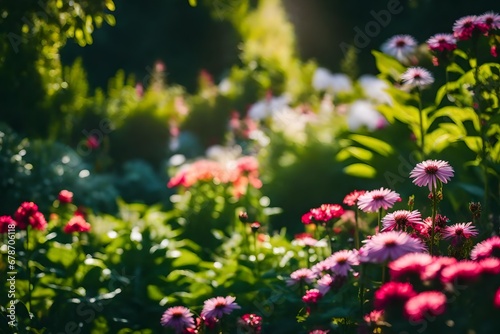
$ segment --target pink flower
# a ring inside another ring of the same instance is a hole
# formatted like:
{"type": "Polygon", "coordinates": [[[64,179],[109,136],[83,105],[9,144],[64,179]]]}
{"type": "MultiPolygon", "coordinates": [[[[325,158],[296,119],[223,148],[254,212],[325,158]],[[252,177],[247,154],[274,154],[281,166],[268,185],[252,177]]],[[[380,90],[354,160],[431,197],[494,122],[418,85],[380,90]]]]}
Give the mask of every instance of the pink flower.
{"type": "Polygon", "coordinates": [[[475,34],[484,34],[488,32],[488,26],[478,17],[474,15],[469,15],[471,16],[466,16],[459,19],[454,23],[453,30],[454,35],[457,39],[462,40],[467,40],[471,38],[475,34]]]}
{"type": "Polygon", "coordinates": [[[417,210],[412,211],[404,210],[399,210],[392,213],[387,214],[382,220],[383,227],[382,231],[390,231],[394,230],[403,231],[408,227],[414,227],[418,225],[422,224],[422,220],[420,212],[417,210]]]}
{"type": "Polygon", "coordinates": [[[58,199],[60,203],[71,203],[73,199],[73,193],[67,190],[61,190],[59,194],[58,195],[58,199]]]}
{"type": "Polygon", "coordinates": [[[411,253],[405,255],[390,263],[389,266],[391,279],[395,281],[405,281],[409,278],[415,277],[420,279],[423,272],[427,265],[431,264],[433,260],[432,256],[426,253],[411,253]]]}
{"type": "Polygon", "coordinates": [[[77,215],[72,217],[64,227],[63,230],[64,232],[69,234],[75,232],[89,232],[91,228],[91,225],[87,222],[86,221],[84,217],[79,215],[77,215]]]}
{"type": "Polygon", "coordinates": [[[420,321],[425,319],[426,315],[435,316],[441,315],[445,312],[446,308],[446,304],[447,300],[445,295],[441,292],[435,291],[425,291],[411,298],[405,303],[404,308],[406,317],[413,321],[420,321]]]}
{"type": "Polygon", "coordinates": [[[95,150],[95,149],[99,148],[100,144],[100,139],[93,135],[90,136],[88,136],[86,142],[87,147],[91,149],[91,150],[95,150]]]}
{"type": "Polygon", "coordinates": [[[16,223],[12,218],[13,217],[9,216],[5,215],[6,216],[0,216],[0,234],[3,234],[8,233],[9,230],[14,230],[16,223]]]}
{"type": "Polygon", "coordinates": [[[408,35],[397,35],[392,37],[384,43],[381,47],[381,51],[395,58],[401,62],[405,62],[411,54],[415,51],[417,46],[417,42],[412,36],[408,35]]]}
{"type": "Polygon", "coordinates": [[[438,160],[427,160],[417,164],[415,168],[411,172],[409,177],[414,178],[413,183],[420,187],[427,186],[431,192],[433,188],[437,190],[438,182],[447,183],[451,178],[454,174],[453,168],[446,161],[438,160]]]}
{"type": "Polygon", "coordinates": [[[455,258],[449,257],[433,257],[432,262],[423,268],[421,275],[422,280],[433,280],[439,277],[443,269],[458,262],[455,258]]]}
{"type": "Polygon", "coordinates": [[[169,327],[173,329],[178,333],[183,333],[183,331],[189,328],[195,328],[195,324],[194,322],[193,315],[189,309],[185,307],[181,306],[176,306],[168,309],[164,312],[161,318],[161,325],[164,327],[169,327]]]}
{"type": "Polygon", "coordinates": [[[259,316],[255,314],[244,314],[241,318],[240,316],[239,322],[240,326],[247,331],[249,331],[246,333],[256,334],[260,334],[261,332],[262,321],[262,317],[259,316]]]}
{"type": "Polygon", "coordinates": [[[343,203],[349,206],[353,206],[357,204],[358,198],[366,192],[365,190],[359,190],[361,191],[355,190],[344,197],[343,203]]]}
{"type": "Polygon", "coordinates": [[[322,295],[320,291],[316,289],[309,289],[302,298],[303,302],[307,303],[308,304],[316,304],[322,297],[322,295]]]}
{"type": "Polygon", "coordinates": [[[305,224],[322,222],[323,223],[329,222],[333,219],[339,218],[344,214],[344,209],[340,205],[336,204],[322,204],[320,207],[311,209],[310,211],[302,216],[302,222],[305,224]]]}
{"type": "Polygon", "coordinates": [[[485,25],[489,31],[496,30],[500,29],[500,15],[491,11],[485,13],[478,17],[478,21],[479,21],[485,25]]]}
{"type": "Polygon", "coordinates": [[[369,325],[374,325],[381,321],[383,316],[383,310],[373,310],[368,314],[363,317],[364,321],[369,325]]]}
{"type": "Polygon", "coordinates": [[[492,45],[490,48],[490,52],[491,56],[496,58],[497,57],[498,57],[499,46],[497,45],[492,45]]]}
{"type": "Polygon", "coordinates": [[[24,202],[16,211],[14,215],[14,219],[18,228],[22,230],[26,230],[30,226],[37,230],[45,230],[47,223],[42,213],[38,211],[38,207],[35,203],[31,202],[24,202]]]}
{"type": "Polygon", "coordinates": [[[500,287],[495,293],[494,297],[494,301],[493,303],[495,308],[500,308],[500,287]]]}
{"type": "Polygon", "coordinates": [[[201,316],[208,319],[215,318],[219,319],[225,314],[229,314],[236,309],[240,309],[240,306],[234,302],[236,298],[231,296],[225,297],[217,297],[209,299],[204,302],[204,306],[202,311],[201,316]]]}
{"type": "Polygon", "coordinates": [[[382,263],[389,260],[395,260],[404,255],[409,253],[424,252],[425,248],[424,244],[418,239],[412,237],[405,232],[395,231],[391,231],[387,232],[381,232],[364,241],[365,245],[360,249],[359,253],[361,262],[367,262],[382,263]]]}
{"type": "Polygon", "coordinates": [[[313,273],[315,276],[319,276],[323,274],[325,274],[330,271],[331,265],[330,261],[327,260],[329,259],[325,259],[315,264],[311,269],[313,273]]]}
{"type": "Polygon", "coordinates": [[[323,295],[325,295],[331,289],[337,289],[341,287],[346,281],[346,277],[344,276],[332,276],[329,274],[325,274],[318,280],[317,281],[317,290],[323,295]]]}
{"type": "Polygon", "coordinates": [[[499,275],[500,273],[500,259],[496,258],[487,258],[480,261],[479,264],[481,266],[482,272],[483,274],[494,275],[499,275]]]}
{"type": "Polygon", "coordinates": [[[297,284],[301,282],[308,284],[312,283],[316,276],[312,270],[307,268],[303,268],[295,271],[290,274],[290,278],[287,281],[287,285],[289,286],[297,284]]]}
{"type": "Polygon", "coordinates": [[[410,67],[400,76],[404,85],[411,88],[418,88],[422,89],[430,85],[435,81],[431,73],[427,70],[421,67],[410,67]]]}
{"type": "Polygon", "coordinates": [[[384,310],[390,307],[402,307],[406,301],[413,297],[417,295],[413,288],[411,284],[407,283],[395,282],[389,282],[384,284],[375,292],[374,299],[374,303],[375,309],[380,310],[384,310]]]}
{"type": "Polygon", "coordinates": [[[311,234],[307,233],[302,233],[295,235],[294,242],[299,245],[302,246],[313,247],[317,245],[318,244],[318,240],[315,239],[311,234]]]}
{"type": "Polygon", "coordinates": [[[331,331],[327,330],[323,330],[318,329],[314,330],[313,330],[308,333],[310,334],[327,334],[331,331]]]}
{"type": "Polygon", "coordinates": [[[452,283],[471,282],[476,281],[479,277],[481,273],[481,266],[477,262],[469,261],[462,261],[450,265],[444,268],[441,272],[441,281],[444,283],[452,283]]]}
{"type": "Polygon", "coordinates": [[[485,258],[492,257],[500,258],[500,236],[494,236],[480,243],[476,244],[476,246],[472,249],[471,254],[471,260],[480,260],[485,258]]]}
{"type": "Polygon", "coordinates": [[[427,40],[427,42],[428,46],[431,51],[445,52],[443,51],[452,51],[456,49],[457,47],[456,42],[457,44],[456,38],[451,34],[436,34],[427,40]]]}
{"type": "Polygon", "coordinates": [[[330,256],[326,260],[330,265],[330,270],[337,275],[343,276],[347,276],[349,271],[351,270],[351,266],[360,264],[359,263],[358,253],[357,250],[342,250],[336,252],[330,256]]]}
{"type": "Polygon", "coordinates": [[[473,224],[470,222],[468,223],[458,223],[447,227],[443,230],[442,234],[444,239],[452,239],[452,245],[456,245],[465,240],[478,235],[478,232],[475,226],[470,226],[473,224]]]}
{"type": "Polygon", "coordinates": [[[362,211],[367,212],[376,212],[382,208],[385,210],[392,207],[395,203],[401,201],[400,195],[397,193],[391,190],[383,188],[379,188],[381,189],[369,191],[362,195],[358,199],[358,206],[362,211]]]}

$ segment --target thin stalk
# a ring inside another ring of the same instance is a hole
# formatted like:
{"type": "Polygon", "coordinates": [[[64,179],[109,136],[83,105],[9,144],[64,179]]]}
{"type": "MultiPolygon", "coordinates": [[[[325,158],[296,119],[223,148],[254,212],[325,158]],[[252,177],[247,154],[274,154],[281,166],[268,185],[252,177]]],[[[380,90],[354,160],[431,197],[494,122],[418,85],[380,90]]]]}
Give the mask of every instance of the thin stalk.
{"type": "Polygon", "coordinates": [[[359,286],[358,297],[360,304],[361,315],[364,316],[364,309],[363,311],[364,305],[364,281],[365,269],[366,269],[364,264],[363,263],[360,267],[360,277],[359,275],[360,282],[359,286]]]}
{"type": "Polygon", "coordinates": [[[437,192],[434,185],[433,184],[432,191],[432,225],[431,229],[430,248],[430,253],[431,257],[434,253],[433,252],[434,241],[435,237],[435,224],[437,212],[437,200],[438,202],[437,196],[437,192]]]}
{"type": "Polygon", "coordinates": [[[31,291],[32,287],[31,274],[30,259],[31,255],[29,245],[29,232],[30,226],[28,225],[26,229],[26,244],[25,248],[26,254],[26,267],[28,275],[28,297],[27,308],[29,313],[31,314],[31,291]]]}
{"type": "Polygon", "coordinates": [[[422,160],[425,160],[425,134],[423,120],[422,96],[420,88],[417,87],[417,96],[419,113],[419,117],[420,137],[420,148],[421,156],[422,160]]]}
{"type": "Polygon", "coordinates": [[[360,248],[360,244],[359,229],[359,224],[358,220],[359,210],[360,209],[356,208],[355,213],[355,231],[354,236],[355,244],[355,248],[358,249],[360,248]]]}
{"type": "Polygon", "coordinates": [[[382,208],[380,208],[378,212],[378,233],[380,233],[382,229],[382,208]]]}

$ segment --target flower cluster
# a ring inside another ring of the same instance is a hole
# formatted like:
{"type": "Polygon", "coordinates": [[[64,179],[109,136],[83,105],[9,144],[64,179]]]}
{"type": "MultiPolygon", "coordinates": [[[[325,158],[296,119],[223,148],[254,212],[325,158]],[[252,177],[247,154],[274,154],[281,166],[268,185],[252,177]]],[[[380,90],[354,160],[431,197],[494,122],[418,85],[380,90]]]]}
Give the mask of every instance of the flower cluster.
{"type": "Polygon", "coordinates": [[[344,209],[338,204],[322,204],[320,207],[311,209],[310,211],[302,216],[302,222],[305,224],[318,223],[325,224],[332,221],[334,219],[340,218],[344,213],[344,209]]]}

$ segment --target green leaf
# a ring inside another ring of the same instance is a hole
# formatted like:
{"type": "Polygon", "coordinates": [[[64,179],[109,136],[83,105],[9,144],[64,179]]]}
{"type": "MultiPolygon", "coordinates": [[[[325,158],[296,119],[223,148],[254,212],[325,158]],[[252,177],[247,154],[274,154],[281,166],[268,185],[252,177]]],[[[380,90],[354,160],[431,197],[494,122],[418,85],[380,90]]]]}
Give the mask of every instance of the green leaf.
{"type": "Polygon", "coordinates": [[[375,169],[371,166],[366,164],[360,163],[356,163],[346,167],[343,169],[344,173],[345,173],[352,176],[364,178],[371,178],[375,177],[377,173],[375,169]]]}
{"type": "Polygon", "coordinates": [[[349,136],[349,140],[350,139],[366,147],[367,147],[383,156],[387,156],[391,154],[393,151],[392,147],[387,143],[379,139],[378,139],[368,136],[356,134],[353,134],[349,136]]]}
{"type": "Polygon", "coordinates": [[[471,150],[476,153],[478,153],[481,151],[482,143],[481,145],[481,140],[479,136],[468,136],[463,139],[463,140],[465,143],[469,148],[471,150]]]}
{"type": "Polygon", "coordinates": [[[193,7],[195,7],[197,4],[197,0],[189,0],[189,4],[193,7]]]}
{"type": "Polygon", "coordinates": [[[453,106],[448,106],[442,108],[438,110],[431,116],[429,120],[430,124],[434,123],[438,118],[443,117],[447,117],[451,119],[456,125],[462,128],[465,134],[465,127],[463,123],[466,121],[471,121],[476,131],[480,132],[480,122],[479,118],[474,109],[469,107],[461,108],[453,106]]]}
{"type": "Polygon", "coordinates": [[[387,76],[392,78],[396,81],[399,81],[401,74],[405,72],[406,68],[396,59],[381,52],[373,50],[372,53],[375,57],[377,69],[380,71],[383,76],[387,76]]]}

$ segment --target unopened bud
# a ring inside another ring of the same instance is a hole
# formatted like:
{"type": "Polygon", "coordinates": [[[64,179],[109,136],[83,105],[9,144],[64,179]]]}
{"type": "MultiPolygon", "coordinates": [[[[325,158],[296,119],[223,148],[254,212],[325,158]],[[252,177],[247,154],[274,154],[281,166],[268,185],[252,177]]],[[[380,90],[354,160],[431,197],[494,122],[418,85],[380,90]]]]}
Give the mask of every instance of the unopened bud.
{"type": "Polygon", "coordinates": [[[261,226],[262,225],[258,222],[255,222],[251,224],[251,228],[253,233],[257,232],[261,226]]]}
{"type": "Polygon", "coordinates": [[[240,212],[238,217],[240,221],[240,222],[245,223],[249,222],[248,221],[248,216],[247,212],[241,211],[243,212],[240,212]]]}

